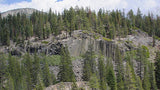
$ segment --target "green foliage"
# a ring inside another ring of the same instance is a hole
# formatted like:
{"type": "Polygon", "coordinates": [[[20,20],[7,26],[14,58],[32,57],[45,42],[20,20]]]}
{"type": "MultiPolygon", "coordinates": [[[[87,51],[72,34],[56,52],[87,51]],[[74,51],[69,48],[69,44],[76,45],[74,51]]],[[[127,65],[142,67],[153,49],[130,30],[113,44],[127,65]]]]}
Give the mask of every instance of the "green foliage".
{"type": "Polygon", "coordinates": [[[102,90],[106,90],[107,86],[106,85],[107,81],[106,83],[106,73],[105,68],[104,59],[102,55],[100,55],[99,58],[98,63],[98,67],[100,80],[100,89],[102,90]]]}
{"type": "Polygon", "coordinates": [[[156,83],[159,90],[160,87],[160,76],[159,78],[160,74],[160,52],[158,52],[156,53],[155,64],[155,71],[156,83]]]}
{"type": "Polygon", "coordinates": [[[95,64],[96,66],[95,57],[94,58],[95,54],[93,50],[93,46],[91,45],[90,45],[88,50],[83,57],[84,59],[83,73],[83,77],[82,77],[84,81],[89,81],[89,79],[93,72],[94,74],[95,72],[95,64]]]}
{"type": "Polygon", "coordinates": [[[94,35],[96,34],[93,35],[94,39],[99,39],[101,37],[98,35],[94,35]]]}
{"type": "Polygon", "coordinates": [[[87,34],[89,34],[89,32],[85,30],[83,30],[82,33],[87,34]]]}
{"type": "Polygon", "coordinates": [[[135,90],[136,88],[136,82],[134,74],[132,71],[131,67],[127,61],[126,67],[125,76],[125,85],[124,83],[125,88],[124,86],[125,90],[135,90]]]}
{"type": "Polygon", "coordinates": [[[7,62],[4,56],[5,55],[0,55],[0,89],[3,90],[2,88],[4,88],[2,86],[6,85],[4,83],[7,79],[7,75],[8,77],[7,72],[7,62]]]}
{"type": "Polygon", "coordinates": [[[148,50],[147,46],[142,45],[142,49],[144,53],[144,55],[147,59],[148,58],[150,57],[149,48],[148,50]]]}
{"type": "Polygon", "coordinates": [[[97,74],[92,74],[89,80],[89,85],[92,89],[93,90],[98,90],[99,88],[99,84],[98,79],[96,75],[97,74]]]}
{"type": "Polygon", "coordinates": [[[127,43],[134,43],[132,41],[128,40],[124,41],[127,43]]]}
{"type": "MultiPolygon", "coordinates": [[[[48,65],[51,66],[60,65],[60,63],[61,59],[60,61],[61,57],[60,55],[50,55],[52,56],[47,56],[45,60],[46,60],[47,63],[48,61],[48,65]]],[[[42,58],[41,61],[43,64],[45,62],[42,58]]]]}
{"type": "Polygon", "coordinates": [[[157,90],[156,80],[155,76],[154,65],[155,64],[151,63],[148,65],[149,69],[148,72],[149,70],[149,80],[151,85],[151,89],[153,90],[157,90]]]}
{"type": "Polygon", "coordinates": [[[47,87],[52,84],[52,80],[51,82],[52,79],[51,78],[51,72],[50,74],[48,63],[45,59],[44,57],[45,64],[44,62],[43,75],[43,81],[46,87],[47,87]]]}
{"type": "Polygon", "coordinates": [[[112,90],[117,90],[117,86],[115,74],[113,68],[112,63],[111,64],[110,62],[111,66],[107,67],[106,71],[107,69],[106,77],[108,85],[111,89],[112,90]]]}
{"type": "MultiPolygon", "coordinates": [[[[160,29],[160,19],[158,15],[154,19],[152,13],[148,13],[148,15],[146,15],[142,16],[140,9],[137,10],[137,14],[135,15],[132,9],[127,14],[127,16],[125,16],[125,12],[120,10],[104,11],[106,10],[100,9],[97,13],[89,8],[84,9],[84,8],[75,7],[75,8],[71,7],[70,9],[66,9],[61,13],[55,13],[50,9],[50,13],[37,12],[33,12],[30,17],[28,17],[24,14],[18,14],[13,16],[9,15],[5,18],[0,18],[0,30],[1,28],[0,35],[0,42],[4,45],[10,45],[10,40],[14,40],[13,41],[18,43],[20,42],[24,42],[24,40],[34,36],[39,38],[40,39],[44,39],[49,38],[50,34],[52,34],[56,36],[63,30],[69,33],[70,37],[72,35],[72,31],[77,30],[86,30],[82,33],[84,33],[88,34],[88,31],[92,31],[100,34],[107,38],[114,39],[118,36],[119,38],[121,37],[125,37],[129,34],[132,34],[137,33],[133,30],[143,30],[149,34],[151,36],[156,36],[160,37],[160,33],[159,35],[160,29]]],[[[95,38],[98,39],[97,35],[95,38]]]]}
{"type": "Polygon", "coordinates": [[[71,86],[72,86],[72,89],[70,90],[78,90],[78,87],[75,81],[74,81],[71,86]]]}
{"type": "Polygon", "coordinates": [[[111,42],[109,41],[113,41],[111,39],[103,37],[103,40],[111,42]]]}
{"type": "Polygon", "coordinates": [[[43,41],[40,43],[44,44],[48,44],[50,42],[46,41],[43,41]]]}
{"type": "Polygon", "coordinates": [[[116,75],[117,77],[117,89],[122,90],[124,90],[124,72],[123,59],[121,53],[120,55],[120,51],[118,47],[116,47],[115,60],[117,61],[115,61],[117,65],[118,70],[116,75]]]}
{"type": "Polygon", "coordinates": [[[62,47],[61,50],[61,55],[60,53],[61,57],[60,62],[60,68],[59,66],[60,70],[58,74],[58,77],[59,81],[68,82],[73,82],[71,81],[75,80],[75,76],[73,71],[72,68],[72,64],[71,59],[69,54],[68,49],[67,47],[62,47]]]}
{"type": "Polygon", "coordinates": [[[151,86],[151,84],[149,80],[151,80],[149,78],[148,67],[144,67],[144,72],[143,85],[142,83],[144,90],[150,90],[151,86]]]}
{"type": "Polygon", "coordinates": [[[156,36],[155,35],[155,39],[159,40],[160,42],[160,37],[156,36]]]}
{"type": "Polygon", "coordinates": [[[142,86],[142,81],[141,81],[139,76],[137,76],[136,79],[136,86],[138,90],[144,90],[142,86]]]}

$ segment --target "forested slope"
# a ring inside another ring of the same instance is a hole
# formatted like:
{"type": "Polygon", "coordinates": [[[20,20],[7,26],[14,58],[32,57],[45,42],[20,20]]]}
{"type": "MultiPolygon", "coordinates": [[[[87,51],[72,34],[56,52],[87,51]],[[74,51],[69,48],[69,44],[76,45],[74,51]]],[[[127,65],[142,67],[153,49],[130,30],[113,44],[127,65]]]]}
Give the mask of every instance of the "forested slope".
{"type": "Polygon", "coordinates": [[[160,55],[159,56],[160,43],[159,39],[160,35],[160,16],[153,16],[152,12],[147,15],[142,15],[141,11],[138,9],[135,15],[131,9],[126,15],[122,10],[105,11],[101,8],[97,13],[88,8],[85,9],[76,7],[74,8],[71,7],[69,10],[65,9],[62,13],[52,12],[51,10],[47,13],[37,11],[28,16],[26,14],[20,13],[16,15],[9,15],[6,17],[0,17],[0,86],[0,90],[33,90],[31,89],[39,90],[48,89],[46,90],[55,89],[61,90],[59,89],[66,87],[65,90],[79,90],[77,89],[83,90],[83,87],[87,89],[89,87],[96,90],[144,90],[157,90],[160,85],[159,73],[160,55]]]}

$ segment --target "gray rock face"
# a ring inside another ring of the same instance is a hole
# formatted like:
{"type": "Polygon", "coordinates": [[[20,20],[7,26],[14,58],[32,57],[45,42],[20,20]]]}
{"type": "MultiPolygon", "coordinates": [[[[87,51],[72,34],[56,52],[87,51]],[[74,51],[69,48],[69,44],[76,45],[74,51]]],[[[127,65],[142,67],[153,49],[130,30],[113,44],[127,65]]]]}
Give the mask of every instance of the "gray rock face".
{"type": "Polygon", "coordinates": [[[19,13],[20,14],[24,14],[29,15],[38,10],[31,8],[21,8],[19,9],[9,10],[9,11],[1,13],[1,17],[3,18],[8,16],[9,15],[17,15],[19,13]]]}

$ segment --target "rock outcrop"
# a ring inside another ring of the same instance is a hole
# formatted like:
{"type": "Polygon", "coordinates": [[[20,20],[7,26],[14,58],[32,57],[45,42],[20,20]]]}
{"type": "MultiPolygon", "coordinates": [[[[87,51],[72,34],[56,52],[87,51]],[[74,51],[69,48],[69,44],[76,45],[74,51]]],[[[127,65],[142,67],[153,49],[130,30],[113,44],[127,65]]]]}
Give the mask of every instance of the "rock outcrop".
{"type": "Polygon", "coordinates": [[[24,14],[28,16],[32,14],[34,12],[38,11],[38,10],[31,8],[22,8],[18,9],[10,10],[9,11],[1,13],[1,17],[3,18],[8,16],[9,15],[17,15],[19,13],[20,14],[24,14]]]}

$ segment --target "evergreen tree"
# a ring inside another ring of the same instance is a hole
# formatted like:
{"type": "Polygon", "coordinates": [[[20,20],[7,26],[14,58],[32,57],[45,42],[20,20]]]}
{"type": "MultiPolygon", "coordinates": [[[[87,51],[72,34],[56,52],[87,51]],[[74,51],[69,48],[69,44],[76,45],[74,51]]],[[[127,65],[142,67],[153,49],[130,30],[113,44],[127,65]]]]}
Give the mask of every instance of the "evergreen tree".
{"type": "Polygon", "coordinates": [[[46,58],[44,58],[45,64],[44,62],[43,73],[43,81],[45,86],[47,87],[52,84],[52,80],[51,82],[52,78],[51,80],[51,74],[49,70],[48,62],[47,62],[46,58]]]}
{"type": "Polygon", "coordinates": [[[155,78],[154,65],[155,64],[151,63],[149,65],[149,75],[150,79],[149,79],[151,86],[151,88],[149,89],[153,90],[157,90],[156,82],[155,78]]]}
{"type": "Polygon", "coordinates": [[[102,90],[106,90],[107,86],[106,88],[106,78],[105,80],[106,76],[105,67],[103,56],[101,56],[103,55],[99,56],[98,67],[100,80],[100,89],[102,90]]]}
{"type": "Polygon", "coordinates": [[[150,82],[149,81],[150,79],[149,78],[148,67],[146,66],[144,67],[144,71],[143,84],[142,83],[144,90],[150,90],[151,86],[150,82]]]}
{"type": "Polygon", "coordinates": [[[68,18],[70,25],[70,33],[69,31],[70,35],[70,37],[72,32],[75,28],[75,12],[73,8],[71,7],[69,10],[69,20],[68,18]]]}
{"type": "Polygon", "coordinates": [[[22,88],[22,78],[21,67],[19,61],[17,61],[15,57],[12,57],[9,53],[9,58],[8,63],[9,63],[8,67],[9,73],[14,82],[14,89],[17,90],[21,90],[22,88]]]}
{"type": "Polygon", "coordinates": [[[40,77],[40,73],[37,77],[38,78],[37,83],[35,87],[36,90],[44,90],[43,82],[42,81],[40,77]]]}
{"type": "Polygon", "coordinates": [[[131,67],[127,61],[126,67],[125,78],[125,83],[124,85],[125,87],[124,86],[125,90],[136,90],[136,81],[134,75],[133,75],[131,67]]]}
{"type": "Polygon", "coordinates": [[[33,73],[32,71],[33,75],[32,81],[35,86],[38,82],[38,75],[39,75],[41,71],[40,70],[40,61],[36,53],[34,55],[33,68],[33,73]]]}
{"type": "Polygon", "coordinates": [[[155,71],[156,83],[159,90],[160,88],[160,76],[159,78],[160,74],[160,52],[157,52],[156,55],[155,62],[156,60],[155,65],[155,71]]]}
{"type": "Polygon", "coordinates": [[[96,75],[97,74],[92,74],[89,80],[89,85],[92,89],[93,90],[98,90],[99,88],[99,84],[98,79],[96,75]]]}
{"type": "Polygon", "coordinates": [[[72,69],[72,64],[70,56],[68,51],[68,47],[63,47],[61,48],[61,52],[60,56],[61,54],[60,68],[60,72],[58,73],[58,77],[59,81],[68,82],[73,82],[71,81],[75,80],[75,77],[74,73],[72,69]]]}
{"type": "Polygon", "coordinates": [[[27,88],[26,86],[27,90],[31,90],[33,88],[32,79],[32,72],[33,70],[32,65],[32,61],[30,55],[28,53],[25,55],[24,61],[25,61],[24,65],[26,68],[25,69],[26,73],[25,71],[26,75],[26,80],[25,78],[27,86],[27,88]]]}
{"type": "Polygon", "coordinates": [[[113,65],[111,60],[110,58],[107,62],[106,69],[106,79],[108,80],[106,80],[108,84],[108,85],[111,89],[112,90],[117,90],[117,86],[115,74],[113,69],[113,65]]]}
{"type": "Polygon", "coordinates": [[[127,16],[129,21],[130,27],[131,28],[133,29],[135,26],[135,17],[132,9],[128,12],[127,16]]]}
{"type": "Polygon", "coordinates": [[[82,77],[84,81],[89,81],[89,79],[93,72],[94,73],[95,73],[95,69],[96,71],[95,66],[96,64],[94,63],[96,63],[94,59],[94,55],[95,55],[93,50],[93,46],[90,45],[88,50],[85,54],[84,56],[84,60],[83,73],[83,77],[82,77]]]}
{"type": "Polygon", "coordinates": [[[76,80],[74,80],[71,86],[72,86],[72,89],[70,90],[78,90],[78,87],[75,81],[76,80]]]}
{"type": "Polygon", "coordinates": [[[141,81],[139,76],[137,76],[136,79],[136,85],[137,89],[135,90],[144,90],[142,86],[142,81],[141,81]]]}
{"type": "Polygon", "coordinates": [[[116,47],[115,60],[117,61],[115,61],[117,65],[117,69],[118,69],[116,76],[117,76],[117,89],[122,90],[124,90],[124,70],[122,69],[124,69],[122,61],[122,55],[120,53],[120,49],[119,51],[118,47],[116,47]]]}
{"type": "MultiPolygon", "coordinates": [[[[16,90],[14,85],[14,81],[10,75],[8,77],[7,83],[4,90],[16,90]]],[[[3,90],[3,89],[2,88],[2,90],[3,90]]]]}
{"type": "Polygon", "coordinates": [[[4,55],[0,55],[0,90],[3,90],[3,88],[5,85],[5,81],[6,81],[8,77],[7,73],[8,75],[7,64],[7,63],[5,59],[4,55]]]}
{"type": "Polygon", "coordinates": [[[139,8],[137,9],[137,13],[135,21],[135,25],[136,27],[141,28],[142,26],[142,14],[139,8]]]}

